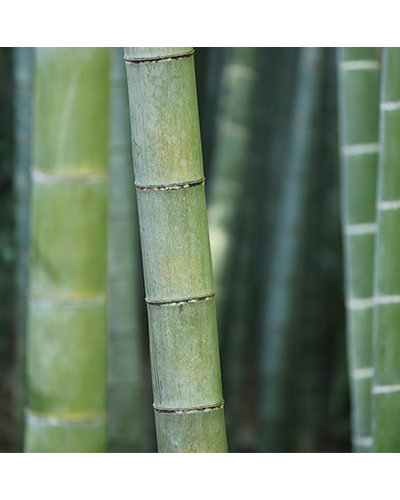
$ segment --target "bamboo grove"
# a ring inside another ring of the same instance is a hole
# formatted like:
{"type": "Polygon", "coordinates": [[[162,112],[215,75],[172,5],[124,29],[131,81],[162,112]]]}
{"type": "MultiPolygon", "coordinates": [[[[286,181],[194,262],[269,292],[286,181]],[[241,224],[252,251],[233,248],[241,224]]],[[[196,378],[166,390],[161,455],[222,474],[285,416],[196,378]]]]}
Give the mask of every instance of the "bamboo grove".
{"type": "Polygon", "coordinates": [[[163,453],[292,452],[400,452],[400,267],[399,262],[400,192],[400,48],[328,47],[285,48],[227,47],[0,48],[0,452],[159,452],[163,453]]]}

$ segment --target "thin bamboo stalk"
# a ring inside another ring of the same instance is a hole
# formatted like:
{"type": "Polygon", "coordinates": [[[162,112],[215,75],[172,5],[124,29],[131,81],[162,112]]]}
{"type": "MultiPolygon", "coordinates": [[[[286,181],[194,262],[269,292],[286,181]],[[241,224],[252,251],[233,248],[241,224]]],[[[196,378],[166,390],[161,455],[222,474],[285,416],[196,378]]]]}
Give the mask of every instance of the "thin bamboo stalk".
{"type": "MultiPolygon", "coordinates": [[[[222,77],[224,70],[229,49],[225,47],[212,47],[207,49],[207,58],[204,78],[203,79],[203,91],[200,95],[198,91],[199,103],[199,113],[203,155],[203,160],[205,175],[212,171],[212,162],[216,136],[216,128],[218,116],[217,112],[222,92],[222,77]]],[[[197,64],[197,51],[196,53],[195,64],[197,64]]],[[[196,67],[196,77],[198,72],[196,67]]]]}
{"type": "Polygon", "coordinates": [[[125,55],[130,102],[134,168],[136,185],[150,338],[153,392],[158,448],[159,452],[227,452],[217,334],[214,289],[206,210],[200,136],[192,48],[173,48],[125,48],[125,55]]]}
{"type": "Polygon", "coordinates": [[[347,452],[351,450],[350,427],[350,403],[346,351],[345,310],[343,296],[344,292],[342,283],[343,277],[342,232],[341,227],[339,177],[340,173],[339,162],[339,143],[337,117],[338,111],[336,68],[336,48],[329,48],[327,57],[328,71],[326,89],[327,106],[324,131],[324,155],[326,166],[326,181],[327,191],[324,198],[327,209],[326,220],[322,225],[324,248],[324,266],[325,270],[323,278],[325,293],[325,306],[323,310],[323,323],[321,327],[328,331],[329,336],[324,343],[324,348],[327,355],[322,362],[324,369],[328,368],[329,383],[325,389],[323,401],[324,413],[321,417],[324,427],[324,437],[323,448],[319,451],[341,451],[347,452]]]}
{"type": "Polygon", "coordinates": [[[296,326],[293,322],[301,289],[300,275],[304,245],[303,231],[306,220],[309,183],[309,178],[316,151],[315,128],[318,120],[322,89],[321,68],[322,48],[303,48],[300,55],[298,82],[293,113],[288,166],[279,207],[276,238],[273,245],[270,273],[271,293],[265,293],[262,322],[264,335],[261,350],[261,440],[264,451],[289,451],[292,446],[293,430],[291,405],[293,401],[291,390],[290,368],[292,364],[294,333],[296,326]]]}
{"type": "Polygon", "coordinates": [[[101,48],[46,48],[37,50],[35,62],[34,159],[32,174],[32,220],[31,265],[28,324],[27,372],[29,401],[26,419],[25,450],[29,452],[103,452],[106,447],[106,326],[108,156],[109,50],[101,48]]]}
{"type": "Polygon", "coordinates": [[[247,379],[254,373],[254,358],[248,355],[249,347],[252,348],[256,339],[256,314],[257,298],[256,283],[260,265],[260,255],[255,250],[259,232],[260,198],[264,198],[265,192],[259,193],[260,176],[265,172],[265,154],[269,149],[269,127],[270,122],[268,114],[274,101],[273,90],[273,69],[271,57],[274,49],[259,49],[257,71],[259,75],[254,97],[257,106],[254,110],[251,124],[246,165],[246,175],[242,182],[245,198],[241,206],[242,227],[235,248],[237,259],[229,277],[230,289],[234,291],[229,297],[228,313],[225,318],[224,326],[226,334],[221,352],[225,395],[229,403],[226,412],[228,439],[231,452],[251,451],[255,446],[255,438],[251,421],[254,405],[252,399],[255,395],[254,382],[247,379]]]}
{"type": "Polygon", "coordinates": [[[380,106],[380,133],[379,141],[380,147],[378,177],[377,208],[377,233],[375,246],[374,313],[373,344],[373,374],[372,392],[374,452],[400,452],[399,410],[400,400],[400,368],[399,364],[400,348],[399,330],[400,326],[400,270],[398,259],[400,249],[398,234],[400,226],[400,147],[399,139],[400,125],[400,48],[383,48],[380,106]]]}
{"type": "Polygon", "coordinates": [[[13,159],[13,133],[12,86],[12,48],[0,47],[0,194],[0,295],[1,299],[0,308],[0,438],[0,451],[12,451],[13,441],[12,398],[11,390],[12,384],[12,359],[14,324],[14,293],[15,275],[14,271],[15,251],[13,237],[14,207],[12,193],[13,159]]]}
{"type": "Polygon", "coordinates": [[[142,385],[142,331],[144,327],[144,311],[141,306],[142,295],[139,250],[139,234],[135,193],[132,189],[132,156],[131,152],[128,95],[122,48],[112,48],[111,53],[111,72],[110,77],[111,109],[110,186],[108,275],[108,327],[109,331],[108,348],[108,416],[109,450],[113,452],[133,452],[144,451],[145,430],[142,385]]]}
{"type": "Polygon", "coordinates": [[[14,366],[14,381],[13,388],[14,400],[15,444],[18,451],[22,451],[24,417],[23,412],[25,401],[25,361],[26,339],[27,293],[28,288],[29,266],[28,256],[29,248],[29,234],[30,220],[29,216],[30,188],[31,145],[32,129],[33,75],[33,48],[14,48],[14,118],[15,156],[14,187],[15,213],[15,239],[17,252],[16,265],[16,334],[14,366]]]}
{"type": "MultiPolygon", "coordinates": [[[[325,203],[328,197],[327,170],[328,154],[321,151],[323,136],[323,116],[326,112],[325,94],[320,101],[319,121],[314,124],[314,140],[316,144],[313,162],[309,167],[307,203],[305,218],[300,236],[304,239],[301,267],[302,271],[298,275],[298,298],[296,308],[296,322],[302,325],[302,329],[296,332],[294,342],[297,355],[293,362],[292,372],[297,373],[293,384],[294,398],[296,402],[296,437],[295,450],[299,452],[312,452],[317,451],[320,444],[324,419],[321,413],[324,408],[324,396],[327,390],[324,386],[329,368],[324,355],[323,348],[328,342],[326,337],[327,331],[322,327],[321,323],[324,316],[325,298],[322,283],[322,257],[324,250],[321,243],[321,233],[327,224],[325,203]]],[[[327,80],[327,54],[325,48],[321,61],[321,71],[323,75],[322,87],[325,91],[327,80]]]]}
{"type": "Polygon", "coordinates": [[[210,229],[210,237],[216,290],[218,294],[217,307],[219,324],[224,338],[226,308],[229,301],[230,278],[232,269],[237,258],[236,249],[236,241],[242,220],[241,200],[243,200],[246,171],[248,164],[249,150],[251,138],[251,125],[253,121],[254,99],[258,73],[257,69],[258,49],[246,47],[230,48],[222,79],[222,95],[220,112],[217,123],[217,134],[215,139],[214,154],[211,167],[212,173],[209,195],[208,213],[210,229]]]}
{"type": "Polygon", "coordinates": [[[347,312],[347,344],[352,410],[352,432],[353,450],[358,451],[370,451],[372,446],[371,419],[372,335],[374,245],[376,229],[375,219],[376,185],[378,153],[378,111],[379,89],[379,63],[377,50],[373,48],[343,48],[338,50],[339,133],[341,151],[341,188],[342,220],[344,243],[345,289],[347,312]]]}

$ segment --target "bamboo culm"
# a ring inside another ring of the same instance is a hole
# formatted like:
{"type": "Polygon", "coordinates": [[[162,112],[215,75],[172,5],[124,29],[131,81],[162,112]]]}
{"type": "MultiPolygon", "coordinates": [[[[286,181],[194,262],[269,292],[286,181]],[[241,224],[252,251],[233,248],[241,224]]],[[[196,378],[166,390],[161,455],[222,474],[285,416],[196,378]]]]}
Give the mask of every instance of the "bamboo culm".
{"type": "Polygon", "coordinates": [[[35,57],[34,154],[32,175],[31,267],[28,318],[27,374],[28,384],[28,404],[25,433],[25,452],[103,452],[106,448],[106,363],[107,208],[108,202],[109,50],[101,48],[44,48],[37,50],[35,57]]]}
{"type": "Polygon", "coordinates": [[[122,48],[112,48],[111,52],[110,93],[111,102],[110,147],[110,183],[108,277],[108,418],[109,450],[113,452],[135,452],[144,451],[144,441],[145,437],[142,378],[143,369],[141,360],[142,350],[142,331],[144,327],[144,307],[141,307],[142,297],[139,248],[139,233],[135,193],[132,189],[132,156],[131,152],[128,95],[122,48]]]}
{"type": "Polygon", "coordinates": [[[373,441],[371,427],[372,338],[373,310],[373,281],[374,249],[376,229],[376,218],[375,213],[378,152],[378,130],[379,68],[378,51],[374,48],[343,48],[338,50],[339,135],[341,154],[341,203],[344,246],[345,290],[347,313],[347,344],[351,400],[352,435],[353,449],[360,452],[371,451],[373,441]]]}
{"type": "Polygon", "coordinates": [[[221,107],[217,122],[217,130],[211,167],[212,173],[209,195],[208,213],[210,229],[210,238],[216,290],[218,294],[217,303],[217,310],[219,323],[221,330],[223,344],[226,307],[229,302],[228,297],[231,286],[229,279],[232,274],[236,254],[238,231],[241,226],[242,218],[241,201],[244,195],[244,187],[249,161],[249,149],[252,136],[251,131],[251,124],[253,120],[254,102],[258,74],[257,70],[258,48],[239,47],[230,49],[222,77],[222,86],[221,107]]]}
{"type": "Polygon", "coordinates": [[[173,48],[126,48],[125,53],[130,105],[134,171],[137,196],[150,340],[150,350],[158,452],[227,452],[217,333],[213,278],[206,209],[201,146],[192,48],[173,48]]]}
{"type": "Polygon", "coordinates": [[[256,343],[257,292],[256,287],[260,265],[260,256],[258,244],[260,230],[259,217],[261,212],[259,204],[265,193],[259,192],[260,179],[265,173],[265,152],[270,146],[265,144],[269,137],[268,128],[269,123],[268,114],[274,101],[272,94],[273,89],[271,57],[272,53],[269,49],[259,51],[257,59],[257,84],[254,86],[252,100],[257,103],[257,108],[253,110],[253,117],[249,124],[249,136],[245,173],[242,183],[244,198],[241,210],[242,226],[240,230],[240,238],[236,239],[235,251],[237,255],[229,280],[229,288],[235,291],[229,297],[229,311],[224,318],[224,329],[226,333],[221,351],[224,386],[224,392],[229,403],[226,411],[228,438],[231,452],[252,451],[255,446],[255,437],[251,420],[254,416],[252,410],[255,406],[252,399],[256,394],[249,388],[253,386],[251,368],[253,356],[250,352],[256,343]]]}
{"type": "Polygon", "coordinates": [[[373,345],[373,368],[372,401],[373,417],[372,426],[375,452],[400,452],[399,408],[400,404],[400,369],[399,365],[400,347],[400,299],[400,269],[398,257],[400,252],[398,233],[400,225],[400,147],[399,139],[400,119],[400,48],[383,48],[380,108],[380,124],[379,141],[380,147],[378,171],[377,214],[377,233],[375,247],[374,312],[373,345]]]}
{"type": "Polygon", "coordinates": [[[27,297],[29,270],[29,235],[30,219],[29,215],[30,191],[31,144],[32,130],[33,76],[33,48],[24,48],[20,47],[14,49],[14,104],[15,168],[14,178],[15,216],[15,235],[17,251],[16,272],[16,286],[17,300],[16,314],[17,320],[16,331],[14,382],[13,386],[14,394],[15,445],[17,451],[22,451],[24,417],[23,410],[25,403],[25,360],[26,336],[27,297]]]}
{"type": "Polygon", "coordinates": [[[269,275],[270,285],[265,292],[262,322],[263,337],[262,337],[260,366],[261,372],[260,407],[260,434],[264,451],[287,451],[291,449],[294,430],[291,386],[293,382],[290,371],[292,365],[293,347],[296,338],[295,331],[296,325],[293,321],[300,295],[304,245],[304,226],[306,222],[310,176],[316,152],[315,128],[318,122],[322,95],[322,48],[302,48],[300,56],[298,78],[293,111],[288,164],[278,211],[277,231],[272,251],[269,275]]]}

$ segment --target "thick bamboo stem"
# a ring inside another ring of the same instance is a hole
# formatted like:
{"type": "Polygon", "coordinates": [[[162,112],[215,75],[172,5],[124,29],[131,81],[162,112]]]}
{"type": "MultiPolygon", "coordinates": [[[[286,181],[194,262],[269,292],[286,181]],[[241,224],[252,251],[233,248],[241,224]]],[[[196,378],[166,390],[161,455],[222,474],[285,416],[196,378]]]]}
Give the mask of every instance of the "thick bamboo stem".
{"type": "Polygon", "coordinates": [[[373,402],[373,424],[374,450],[378,452],[400,452],[399,408],[400,404],[400,367],[399,363],[400,349],[400,281],[399,250],[400,206],[400,144],[399,140],[400,126],[400,48],[395,48],[383,48],[380,108],[380,148],[378,178],[377,211],[377,231],[375,253],[374,308],[373,351],[373,382],[372,386],[373,402]]]}
{"type": "Polygon", "coordinates": [[[158,448],[159,452],[227,452],[220,370],[213,279],[205,199],[203,169],[192,48],[126,48],[125,53],[130,103],[134,169],[137,195],[149,328],[154,403],[158,448]]]}
{"type": "Polygon", "coordinates": [[[345,289],[347,312],[347,343],[352,409],[352,433],[353,447],[355,451],[370,451],[372,444],[371,421],[372,336],[374,243],[376,230],[375,213],[378,148],[379,63],[377,50],[373,48],[343,48],[338,50],[339,131],[341,150],[341,172],[342,222],[344,242],[345,289]]]}
{"type": "Polygon", "coordinates": [[[109,450],[113,452],[133,452],[144,451],[145,430],[144,425],[142,374],[142,330],[144,326],[144,311],[141,306],[142,296],[139,250],[139,233],[135,193],[132,189],[132,156],[131,152],[128,95],[122,48],[112,48],[111,53],[111,78],[110,82],[111,102],[110,193],[109,224],[108,287],[108,418],[109,450]]]}
{"type": "Polygon", "coordinates": [[[35,63],[34,158],[32,173],[32,226],[30,292],[29,296],[27,369],[29,402],[26,419],[25,450],[31,452],[103,452],[106,447],[106,322],[108,161],[109,50],[100,48],[46,48],[37,50],[35,63]]]}

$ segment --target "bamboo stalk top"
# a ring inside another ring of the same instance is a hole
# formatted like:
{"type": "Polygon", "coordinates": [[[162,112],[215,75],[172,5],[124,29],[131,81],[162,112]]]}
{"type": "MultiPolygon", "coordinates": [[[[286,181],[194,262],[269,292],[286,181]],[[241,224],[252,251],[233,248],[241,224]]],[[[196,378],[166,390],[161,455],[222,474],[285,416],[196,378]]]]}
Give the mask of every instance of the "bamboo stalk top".
{"type": "Polygon", "coordinates": [[[124,54],[125,60],[135,62],[139,62],[149,60],[155,60],[173,58],[181,56],[190,56],[193,52],[193,47],[126,47],[124,50],[124,54]]]}

